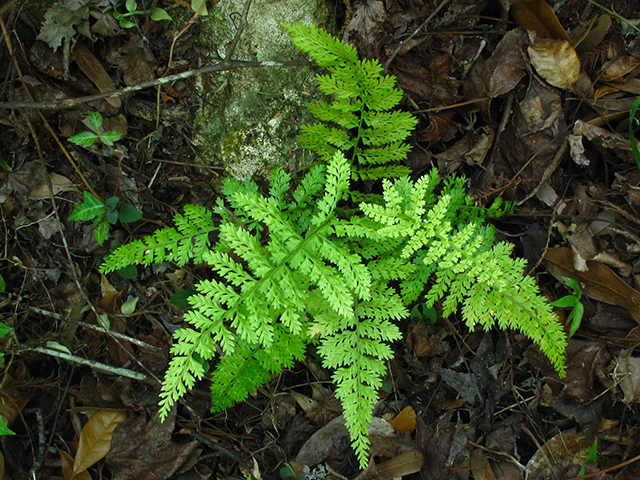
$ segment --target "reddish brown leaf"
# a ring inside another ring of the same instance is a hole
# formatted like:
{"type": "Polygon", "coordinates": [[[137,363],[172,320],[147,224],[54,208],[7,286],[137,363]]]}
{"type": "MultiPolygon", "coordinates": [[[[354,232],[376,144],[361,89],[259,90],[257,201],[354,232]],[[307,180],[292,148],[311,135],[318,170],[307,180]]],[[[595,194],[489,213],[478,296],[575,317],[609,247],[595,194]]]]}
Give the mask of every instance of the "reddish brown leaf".
{"type": "Polygon", "coordinates": [[[510,12],[515,20],[523,27],[529,31],[535,32],[537,38],[541,38],[569,40],[569,38],[550,5],[544,0],[533,0],[528,2],[511,5],[510,12]]]}
{"type": "MultiPolygon", "coordinates": [[[[78,66],[87,77],[93,82],[100,92],[105,92],[115,90],[115,86],[112,80],[100,62],[83,43],[78,43],[74,49],[73,58],[76,62],[78,66]]],[[[114,108],[120,108],[121,102],[120,97],[111,97],[106,99],[114,108]]]]}
{"type": "Polygon", "coordinates": [[[398,433],[402,433],[411,432],[415,430],[416,424],[416,411],[410,406],[408,406],[400,412],[394,419],[391,424],[398,433]]]}

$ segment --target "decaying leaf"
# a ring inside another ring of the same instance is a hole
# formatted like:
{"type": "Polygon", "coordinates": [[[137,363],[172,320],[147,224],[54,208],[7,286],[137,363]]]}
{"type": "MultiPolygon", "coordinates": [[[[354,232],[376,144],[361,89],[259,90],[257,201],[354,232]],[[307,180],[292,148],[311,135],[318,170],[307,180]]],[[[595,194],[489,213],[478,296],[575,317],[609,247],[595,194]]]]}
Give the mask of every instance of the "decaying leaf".
{"type": "Polygon", "coordinates": [[[571,430],[559,433],[547,442],[535,453],[526,466],[526,472],[530,478],[538,479],[561,478],[569,478],[575,476],[571,474],[577,472],[583,464],[587,454],[588,450],[592,443],[583,433],[577,433],[574,428],[571,430]],[[550,465],[550,459],[554,460],[550,465]]]}
{"type": "Polygon", "coordinates": [[[113,446],[106,459],[107,464],[112,473],[112,480],[164,480],[172,476],[187,463],[192,466],[199,455],[198,447],[199,441],[194,441],[179,444],[171,440],[172,434],[175,427],[175,411],[163,423],[159,418],[157,412],[149,416],[143,414],[125,421],[119,425],[113,436],[113,446]]]}
{"type": "Polygon", "coordinates": [[[47,10],[38,39],[48,43],[55,52],[62,44],[64,40],[71,40],[76,33],[74,26],[89,18],[89,8],[85,6],[72,10],[60,3],[56,3],[47,10]]]}
{"type": "MultiPolygon", "coordinates": [[[[54,196],[55,195],[67,191],[77,191],[76,187],[71,180],[64,176],[52,172],[49,176],[54,196]]],[[[50,195],[48,186],[46,182],[39,182],[31,192],[28,197],[36,199],[48,199],[50,195]]]]}
{"type": "Polygon", "coordinates": [[[101,409],[95,413],[82,429],[73,468],[74,476],[84,471],[106,456],[111,447],[113,433],[117,425],[127,419],[127,414],[125,410],[117,409],[101,409]]]}
{"type": "Polygon", "coordinates": [[[384,480],[388,480],[401,477],[419,472],[422,466],[423,460],[422,455],[416,451],[409,451],[388,460],[377,465],[377,478],[384,480]]]}
{"type": "Polygon", "coordinates": [[[614,376],[617,381],[624,394],[624,403],[628,405],[640,401],[640,358],[631,356],[633,352],[634,347],[621,351],[620,355],[616,360],[617,366],[614,372],[614,376]]]}
{"type": "Polygon", "coordinates": [[[530,60],[539,75],[546,80],[549,84],[562,89],[568,89],[577,81],[580,71],[580,61],[576,51],[567,40],[557,40],[540,38],[536,38],[533,43],[528,49],[530,60]]]}

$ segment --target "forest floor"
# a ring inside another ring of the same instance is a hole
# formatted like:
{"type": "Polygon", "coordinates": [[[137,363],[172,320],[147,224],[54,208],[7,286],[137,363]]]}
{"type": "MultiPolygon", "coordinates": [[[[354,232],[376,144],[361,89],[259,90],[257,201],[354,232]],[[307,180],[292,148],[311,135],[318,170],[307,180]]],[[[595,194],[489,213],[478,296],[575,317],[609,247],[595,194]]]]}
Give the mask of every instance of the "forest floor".
{"type": "MultiPolygon", "coordinates": [[[[640,3],[630,0],[604,0],[601,5],[630,21],[636,29],[585,0],[557,1],[555,14],[545,1],[513,2],[509,13],[495,1],[353,0],[336,27],[366,58],[378,58],[406,94],[401,107],[419,118],[407,164],[417,177],[436,166],[442,175],[466,175],[470,194],[483,205],[498,197],[515,202],[515,212],[494,222],[501,238],[515,244],[514,255],[526,258],[543,294],[551,301],[573,293],[561,277],[579,280],[584,316],[567,349],[567,377],[560,379],[536,347],[518,332],[469,330],[457,315],[430,321],[418,310],[400,326],[405,340],[396,343],[376,414],[392,433],[372,437],[372,463],[360,472],[339,419],[341,408],[332,391],[331,374],[311,358],[276,377],[244,402],[221,413],[210,414],[207,383],[198,384],[164,423],[156,415],[160,382],[170,357],[171,338],[184,312],[179,294],[207,275],[205,266],[164,264],[106,276],[97,272],[111,246],[147,235],[169,224],[185,204],[214,205],[222,172],[198,164],[187,112],[200,100],[163,89],[161,133],[155,125],[157,89],[142,89],[127,97],[114,97],[41,110],[14,103],[29,102],[23,83],[38,102],[56,102],[123,87],[122,75],[135,75],[137,65],[122,66],[104,79],[108,51],[131,40],[136,29],[123,30],[106,42],[99,34],[91,52],[80,38],[74,54],[81,71],[65,72],[64,45],[54,54],[44,42],[37,42],[38,22],[20,9],[23,2],[9,2],[0,9],[4,25],[0,55],[0,210],[1,214],[0,315],[1,330],[0,411],[14,435],[1,436],[0,476],[3,480],[50,479],[293,479],[306,463],[314,466],[306,478],[567,479],[590,473],[591,478],[640,479],[640,356],[634,350],[640,341],[640,154],[632,149],[630,132],[640,133],[630,115],[640,91],[640,3]],[[137,222],[108,224],[107,241],[97,244],[92,221],[69,221],[69,217],[90,187],[97,198],[120,197],[144,215],[137,222]],[[67,140],[91,126],[84,121],[89,111],[101,112],[104,130],[125,134],[112,149],[98,141],[85,149],[67,140]],[[316,454],[313,459],[298,457],[303,446],[316,454]]],[[[158,73],[165,69],[171,40],[160,24],[139,14],[137,21],[145,24],[158,73]]],[[[175,59],[187,70],[199,67],[200,52],[183,48],[175,59]]],[[[557,313],[566,323],[572,308],[557,308],[557,313]]],[[[74,19],[60,14],[60,33],[74,19]]],[[[110,18],[92,17],[91,26],[110,18]]]]}

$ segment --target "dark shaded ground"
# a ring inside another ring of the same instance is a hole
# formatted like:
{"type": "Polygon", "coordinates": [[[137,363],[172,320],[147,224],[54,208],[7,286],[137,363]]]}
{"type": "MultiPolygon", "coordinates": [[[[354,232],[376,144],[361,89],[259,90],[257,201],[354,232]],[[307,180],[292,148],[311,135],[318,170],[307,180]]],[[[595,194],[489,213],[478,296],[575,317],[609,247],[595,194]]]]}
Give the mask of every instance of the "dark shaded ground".
{"type": "MultiPolygon", "coordinates": [[[[379,477],[538,479],[576,477],[595,438],[600,457],[586,466],[587,473],[620,466],[593,478],[640,479],[638,468],[640,359],[633,354],[639,338],[640,176],[629,143],[629,110],[639,92],[640,35],[616,20],[607,28],[597,22],[602,11],[583,0],[567,0],[558,9],[559,28],[540,1],[513,7],[510,18],[496,1],[458,0],[439,2],[354,1],[347,11],[344,35],[364,56],[379,58],[406,93],[404,105],[420,118],[409,163],[417,176],[436,165],[443,175],[464,173],[470,180],[470,191],[482,204],[497,196],[517,202],[516,213],[498,221],[497,228],[527,260],[544,294],[554,299],[570,293],[558,279],[578,276],[583,287],[584,321],[567,349],[567,378],[560,380],[530,341],[512,332],[470,332],[454,317],[433,323],[416,317],[404,323],[405,341],[394,345],[396,356],[376,414],[382,419],[372,449],[378,464],[395,458],[399,465],[378,465],[379,477]],[[572,33],[579,56],[561,50],[562,28],[572,33]],[[531,49],[552,54],[551,68],[544,71],[531,49]],[[579,61],[581,73],[564,85],[573,61],[579,61]],[[575,32],[582,22],[593,22],[581,41],[575,32]],[[393,427],[405,434],[383,432],[393,418],[393,427]],[[518,23],[539,34],[535,41],[518,23]]],[[[67,478],[102,478],[277,478],[285,462],[293,462],[306,441],[327,473],[312,478],[358,475],[343,428],[331,421],[341,410],[331,391],[330,374],[311,360],[281,375],[247,401],[221,414],[209,414],[207,385],[198,386],[174,416],[161,424],[154,412],[161,379],[168,360],[171,337],[184,312],[168,299],[207,274],[205,268],[166,265],[140,270],[135,280],[97,272],[110,245],[151,233],[189,203],[212,205],[223,172],[198,167],[190,138],[190,115],[199,100],[180,93],[190,90],[190,79],[162,93],[160,132],[155,129],[156,89],[137,92],[119,105],[104,100],[64,110],[42,110],[51,131],[63,140],[77,168],[72,166],[34,109],[0,107],[1,157],[10,169],[0,174],[3,249],[0,272],[7,286],[0,296],[0,319],[13,331],[0,340],[5,355],[0,384],[4,404],[0,411],[17,435],[3,438],[4,479],[67,478]],[[113,226],[106,246],[96,244],[90,224],[66,221],[85,189],[80,173],[103,199],[112,196],[118,176],[118,197],[143,209],[144,221],[113,226]],[[85,129],[80,122],[94,108],[102,113],[109,129],[126,131],[122,164],[110,149],[73,147],[65,138],[85,129]],[[145,382],[60,359],[35,348],[66,352],[91,361],[148,375],[145,382]],[[111,330],[125,335],[117,340],[87,326],[99,323],[88,302],[109,318],[111,330]],[[122,314],[123,303],[138,297],[134,313],[122,314]],[[49,173],[59,215],[53,210],[46,179],[49,173]]],[[[78,70],[65,79],[64,60],[35,41],[37,19],[21,13],[17,4],[9,4],[0,11],[9,31],[20,75],[4,42],[0,56],[0,102],[27,100],[19,79],[22,74],[38,102],[95,93],[95,86],[78,70]]],[[[157,23],[149,25],[148,46],[158,64],[134,56],[109,72],[116,88],[136,73],[143,81],[164,71],[171,45],[157,23]]],[[[174,53],[187,69],[197,68],[198,56],[189,30],[174,53]]],[[[85,61],[103,63],[109,42],[133,43],[133,33],[98,41],[85,61]]],[[[627,20],[640,18],[636,1],[602,2],[627,20]]]]}

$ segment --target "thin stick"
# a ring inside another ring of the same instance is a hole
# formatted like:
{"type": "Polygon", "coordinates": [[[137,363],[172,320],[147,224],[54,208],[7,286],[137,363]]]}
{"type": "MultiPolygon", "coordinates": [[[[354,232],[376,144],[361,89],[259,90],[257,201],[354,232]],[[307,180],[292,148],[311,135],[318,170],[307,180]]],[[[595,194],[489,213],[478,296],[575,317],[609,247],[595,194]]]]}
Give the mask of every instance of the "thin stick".
{"type": "Polygon", "coordinates": [[[37,102],[33,101],[27,102],[22,101],[6,102],[0,102],[0,108],[21,108],[50,109],[54,110],[70,108],[82,104],[105,98],[122,96],[134,92],[183,79],[214,72],[223,71],[239,68],[274,67],[282,66],[286,67],[293,66],[312,66],[313,64],[307,61],[267,61],[263,62],[247,61],[222,61],[213,65],[160,78],[154,80],[123,88],[83,97],[54,101],[49,101],[37,102]]]}
{"type": "Polygon", "coordinates": [[[17,350],[19,354],[31,352],[35,352],[44,354],[67,360],[67,361],[89,366],[97,370],[101,370],[108,373],[125,377],[141,381],[145,381],[149,378],[144,374],[123,368],[112,366],[73,355],[56,350],[42,347],[34,347],[17,350]]]}

